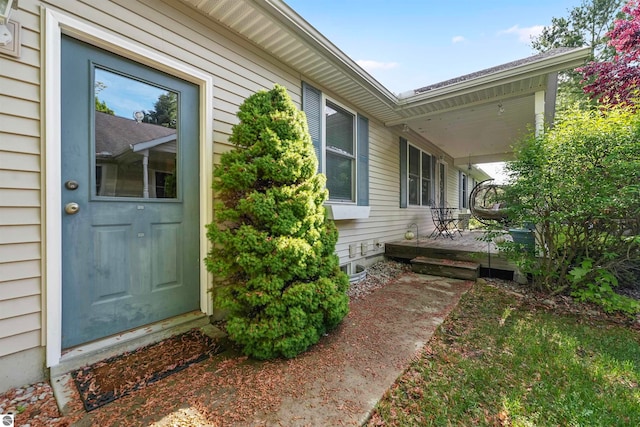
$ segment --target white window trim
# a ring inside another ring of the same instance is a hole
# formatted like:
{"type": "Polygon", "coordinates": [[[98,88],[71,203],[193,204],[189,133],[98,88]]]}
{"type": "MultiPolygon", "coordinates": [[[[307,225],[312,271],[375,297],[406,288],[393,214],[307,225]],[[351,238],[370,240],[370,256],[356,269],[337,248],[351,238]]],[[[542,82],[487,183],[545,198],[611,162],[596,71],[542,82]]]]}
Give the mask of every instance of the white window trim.
{"type": "MultiPolygon", "coordinates": [[[[59,364],[62,356],[62,276],[61,191],[60,187],[61,175],[61,116],[59,106],[61,102],[61,79],[60,70],[62,33],[135,60],[191,82],[199,86],[200,108],[200,153],[200,230],[204,230],[206,224],[212,222],[213,200],[210,194],[212,175],[213,142],[210,136],[213,132],[213,79],[211,75],[163,54],[66,14],[43,6],[40,11],[44,19],[42,58],[42,78],[44,90],[42,104],[44,108],[43,121],[43,137],[45,141],[45,182],[43,186],[45,213],[43,224],[44,245],[43,264],[43,308],[44,325],[41,339],[46,348],[46,366],[51,367],[59,364]]],[[[207,314],[212,314],[213,308],[208,290],[211,284],[207,269],[200,262],[200,310],[207,314]]],[[[210,249],[205,234],[200,234],[200,254],[204,256],[210,249]]]]}
{"type": "MultiPolygon", "coordinates": [[[[424,153],[434,159],[434,155],[427,151],[422,149],[416,145],[412,144],[411,142],[407,141],[407,167],[407,205],[410,207],[431,207],[427,204],[422,204],[422,158],[424,153]],[[411,203],[409,194],[410,188],[410,175],[411,177],[410,168],[410,155],[411,147],[412,147],[418,150],[420,154],[420,181],[418,185],[419,194],[418,195],[418,199],[419,203],[415,204],[411,203]]],[[[431,170],[430,185],[433,184],[433,180],[435,179],[436,171],[431,170]]],[[[432,196],[431,199],[435,201],[432,196]]]]}
{"type": "Polygon", "coordinates": [[[369,218],[370,212],[370,206],[360,206],[353,204],[325,203],[325,207],[328,218],[334,220],[363,219],[369,218]]]}
{"type": "MultiPolygon", "coordinates": [[[[326,139],[327,135],[326,118],[325,110],[328,101],[344,110],[353,116],[353,153],[352,157],[353,167],[353,172],[351,181],[352,193],[352,200],[327,199],[325,205],[346,205],[353,206],[357,208],[365,208],[364,206],[360,207],[357,206],[357,186],[358,172],[357,157],[358,153],[357,132],[357,112],[332,98],[327,96],[323,91],[321,97],[322,103],[321,126],[322,126],[321,155],[322,172],[329,182],[329,177],[326,172],[327,158],[326,154],[328,149],[338,154],[344,155],[336,150],[332,150],[327,147],[326,139]]],[[[335,219],[368,218],[368,208],[367,210],[367,217],[358,216],[347,218],[342,218],[343,215],[351,215],[346,213],[342,214],[337,214],[338,218],[332,218],[335,219]]],[[[327,213],[332,217],[332,212],[330,208],[327,213]]],[[[358,211],[357,209],[348,211],[353,212],[358,211]]],[[[356,215],[364,215],[361,212],[356,215]]]]}

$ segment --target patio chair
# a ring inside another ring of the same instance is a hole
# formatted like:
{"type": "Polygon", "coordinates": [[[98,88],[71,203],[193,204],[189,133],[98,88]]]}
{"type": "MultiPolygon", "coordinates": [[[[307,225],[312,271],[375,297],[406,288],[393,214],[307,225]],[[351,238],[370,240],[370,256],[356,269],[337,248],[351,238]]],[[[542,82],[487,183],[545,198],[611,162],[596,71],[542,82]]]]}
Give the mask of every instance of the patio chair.
{"type": "Polygon", "coordinates": [[[458,225],[459,219],[453,216],[453,208],[440,207],[432,206],[431,209],[432,220],[434,224],[434,229],[430,236],[431,237],[436,239],[441,236],[453,239],[456,231],[462,236],[461,230],[460,230],[458,225]]]}

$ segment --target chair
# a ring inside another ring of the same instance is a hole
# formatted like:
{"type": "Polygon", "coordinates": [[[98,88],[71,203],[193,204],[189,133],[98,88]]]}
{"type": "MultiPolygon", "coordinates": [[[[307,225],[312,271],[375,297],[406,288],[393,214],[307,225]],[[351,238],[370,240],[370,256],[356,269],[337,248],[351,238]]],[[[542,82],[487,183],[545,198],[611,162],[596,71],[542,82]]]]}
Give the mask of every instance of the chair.
{"type": "Polygon", "coordinates": [[[453,216],[453,208],[440,207],[432,206],[431,209],[432,220],[434,224],[434,229],[430,236],[437,239],[439,236],[448,237],[453,239],[456,231],[462,236],[461,231],[458,226],[459,219],[453,216]]]}

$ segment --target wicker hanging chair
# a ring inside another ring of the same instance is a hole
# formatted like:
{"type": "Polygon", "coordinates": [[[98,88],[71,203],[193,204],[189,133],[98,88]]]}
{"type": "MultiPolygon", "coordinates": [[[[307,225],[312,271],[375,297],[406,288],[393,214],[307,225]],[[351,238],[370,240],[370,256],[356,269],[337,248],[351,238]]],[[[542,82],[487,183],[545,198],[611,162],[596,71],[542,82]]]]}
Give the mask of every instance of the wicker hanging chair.
{"type": "Polygon", "coordinates": [[[483,224],[489,226],[498,222],[505,225],[508,221],[508,216],[502,200],[501,194],[504,190],[504,186],[496,183],[492,178],[481,182],[476,185],[471,192],[469,198],[469,208],[473,217],[483,224]]]}

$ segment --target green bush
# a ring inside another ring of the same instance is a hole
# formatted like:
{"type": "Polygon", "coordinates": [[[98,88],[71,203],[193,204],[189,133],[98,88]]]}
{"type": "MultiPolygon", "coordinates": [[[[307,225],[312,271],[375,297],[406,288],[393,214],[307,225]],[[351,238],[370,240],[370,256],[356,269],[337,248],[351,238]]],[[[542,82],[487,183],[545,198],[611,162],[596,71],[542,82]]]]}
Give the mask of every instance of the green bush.
{"type": "Polygon", "coordinates": [[[222,155],[220,163],[214,171],[214,188],[215,192],[214,223],[208,225],[208,236],[213,246],[205,261],[208,269],[214,276],[214,301],[218,307],[228,310],[227,329],[230,338],[243,347],[245,354],[260,359],[295,356],[317,342],[323,334],[337,326],[348,312],[348,278],[340,269],[335,250],[338,234],[335,225],[326,218],[323,203],[327,197],[324,175],[317,174],[317,162],[304,115],[293,104],[284,87],[277,85],[271,90],[259,92],[251,96],[241,105],[238,113],[239,123],[233,127],[230,140],[236,148],[222,155]]]}
{"type": "Polygon", "coordinates": [[[612,108],[605,110],[569,110],[558,122],[555,127],[539,137],[531,135],[516,147],[516,160],[506,164],[511,177],[506,196],[511,220],[516,224],[535,224],[535,231],[537,254],[514,250],[510,252],[518,257],[523,270],[532,276],[536,285],[553,292],[562,292],[568,289],[576,297],[603,305],[607,310],[638,311],[638,304],[633,304],[611,291],[621,278],[619,272],[629,272],[640,258],[639,234],[640,210],[640,115],[631,109],[612,108]]]}

